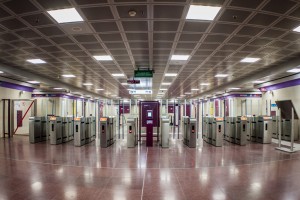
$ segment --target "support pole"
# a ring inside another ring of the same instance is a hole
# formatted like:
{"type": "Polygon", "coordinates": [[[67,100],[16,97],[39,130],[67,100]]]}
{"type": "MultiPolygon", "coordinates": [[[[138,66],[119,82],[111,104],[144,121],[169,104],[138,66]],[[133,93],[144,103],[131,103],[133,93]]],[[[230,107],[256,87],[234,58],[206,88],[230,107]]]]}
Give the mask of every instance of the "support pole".
{"type": "Polygon", "coordinates": [[[291,124],[292,122],[291,127],[291,151],[293,151],[294,145],[294,109],[292,106],[292,115],[291,124]]]}

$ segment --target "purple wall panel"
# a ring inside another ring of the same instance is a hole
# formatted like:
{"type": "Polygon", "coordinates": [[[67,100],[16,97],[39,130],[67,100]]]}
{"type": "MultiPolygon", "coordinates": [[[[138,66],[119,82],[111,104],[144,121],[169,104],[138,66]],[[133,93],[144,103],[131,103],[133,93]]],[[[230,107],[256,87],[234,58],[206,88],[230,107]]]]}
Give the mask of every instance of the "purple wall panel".
{"type": "Polygon", "coordinates": [[[168,113],[174,113],[174,105],[168,105],[168,113]]]}
{"type": "Polygon", "coordinates": [[[119,105],[120,114],[126,114],[130,113],[130,105],[124,105],[124,108],[123,105],[119,105]]]}

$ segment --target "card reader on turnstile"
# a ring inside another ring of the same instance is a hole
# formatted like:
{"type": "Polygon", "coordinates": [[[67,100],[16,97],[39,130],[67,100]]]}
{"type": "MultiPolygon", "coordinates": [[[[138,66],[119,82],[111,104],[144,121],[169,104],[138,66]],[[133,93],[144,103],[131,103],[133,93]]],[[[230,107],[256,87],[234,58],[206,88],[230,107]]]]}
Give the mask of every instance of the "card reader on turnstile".
{"type": "Polygon", "coordinates": [[[272,124],[272,117],[268,116],[259,116],[257,125],[258,125],[256,141],[260,143],[271,143],[272,137],[271,122],[272,124]]]}
{"type": "Polygon", "coordinates": [[[217,147],[221,147],[223,144],[224,127],[224,118],[220,117],[217,117],[213,119],[212,128],[212,142],[211,144],[217,147]]]}
{"type": "Polygon", "coordinates": [[[150,110],[145,111],[147,112],[146,129],[146,145],[147,147],[152,146],[153,146],[153,112],[154,111],[150,110]]]}
{"type": "Polygon", "coordinates": [[[241,145],[246,145],[247,141],[247,117],[243,117],[245,116],[241,117],[237,117],[236,124],[236,130],[235,139],[235,143],[241,145]]]}
{"type": "Polygon", "coordinates": [[[136,126],[135,122],[136,122],[135,118],[128,118],[127,121],[127,146],[128,148],[132,148],[136,146],[136,126]]]}
{"type": "Polygon", "coordinates": [[[107,148],[110,144],[110,133],[109,118],[107,117],[101,117],[100,120],[100,146],[103,148],[107,148]]]}

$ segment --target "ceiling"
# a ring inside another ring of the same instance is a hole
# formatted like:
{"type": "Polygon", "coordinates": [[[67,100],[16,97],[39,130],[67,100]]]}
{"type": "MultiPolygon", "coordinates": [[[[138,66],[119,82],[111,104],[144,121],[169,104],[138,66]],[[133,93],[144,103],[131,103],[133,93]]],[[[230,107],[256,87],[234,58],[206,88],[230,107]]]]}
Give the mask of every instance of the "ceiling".
{"type": "MultiPolygon", "coordinates": [[[[148,68],[156,71],[152,80],[153,95],[144,96],[149,99],[155,99],[160,88],[167,88],[165,98],[175,98],[186,93],[192,92],[186,98],[198,96],[203,92],[228,82],[245,77],[252,73],[258,73],[277,62],[283,62],[299,55],[300,45],[300,34],[292,31],[296,27],[300,25],[300,2],[295,0],[266,0],[147,0],[24,0],[1,0],[0,5],[0,63],[73,85],[97,93],[102,97],[114,95],[124,98],[131,98],[124,83],[133,76],[135,68],[148,68]],[[213,21],[185,20],[190,4],[221,6],[221,10],[213,21]],[[46,12],[50,10],[75,7],[83,19],[84,23],[59,24],[46,12]],[[186,62],[175,62],[170,60],[171,55],[191,55],[186,62]],[[95,61],[93,55],[109,55],[113,56],[113,61],[95,61]],[[254,64],[239,62],[246,57],[258,57],[262,59],[254,64]],[[34,58],[42,59],[48,63],[39,65],[30,64],[25,60],[34,58]],[[226,78],[215,78],[217,73],[225,73],[230,75],[226,78]],[[125,73],[125,77],[118,78],[110,75],[114,73],[125,73]],[[61,74],[74,74],[77,78],[63,78],[61,74]],[[136,10],[136,17],[129,17],[128,10],[136,10]],[[177,77],[165,77],[164,73],[177,73],[177,77]],[[94,86],[82,86],[88,82],[92,82],[94,86]],[[170,82],[170,86],[161,85],[164,82],[170,82]],[[200,86],[201,83],[209,83],[209,86],[200,86]],[[104,91],[95,91],[102,87],[104,91]],[[82,31],[77,31],[73,28],[78,28],[82,31]],[[190,91],[196,88],[200,91],[190,91]]],[[[20,74],[5,73],[0,76],[23,81],[31,81],[20,74]]],[[[268,80],[288,75],[284,73],[273,75],[270,70],[270,76],[262,80],[268,80]]]]}

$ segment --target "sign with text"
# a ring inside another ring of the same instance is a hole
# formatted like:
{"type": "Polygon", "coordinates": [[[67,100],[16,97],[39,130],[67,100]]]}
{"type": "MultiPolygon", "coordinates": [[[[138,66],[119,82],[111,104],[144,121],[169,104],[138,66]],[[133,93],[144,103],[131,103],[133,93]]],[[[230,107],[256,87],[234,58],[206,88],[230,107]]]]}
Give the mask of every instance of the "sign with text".
{"type": "Polygon", "coordinates": [[[129,94],[134,94],[132,95],[137,94],[152,94],[152,90],[131,90],[130,89],[129,94]]]}
{"type": "Polygon", "coordinates": [[[140,80],[127,80],[127,83],[130,84],[140,84],[140,80]]]}
{"type": "Polygon", "coordinates": [[[143,78],[152,78],[153,76],[153,70],[135,70],[134,73],[134,77],[143,78]]]}

